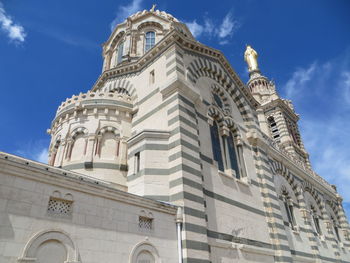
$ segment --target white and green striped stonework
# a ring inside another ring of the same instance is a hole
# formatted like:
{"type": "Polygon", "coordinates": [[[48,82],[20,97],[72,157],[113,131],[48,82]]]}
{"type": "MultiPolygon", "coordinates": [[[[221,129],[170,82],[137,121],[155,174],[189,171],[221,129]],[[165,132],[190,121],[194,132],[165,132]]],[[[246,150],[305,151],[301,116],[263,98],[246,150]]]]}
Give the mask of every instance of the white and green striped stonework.
{"type": "Polygon", "coordinates": [[[0,180],[8,185],[1,189],[0,216],[0,262],[33,262],[55,248],[51,262],[114,262],[162,263],[169,262],[189,263],[274,262],[350,262],[349,225],[342,206],[342,199],[336,189],[313,171],[298,130],[298,119],[291,102],[283,99],[279,96],[273,83],[259,71],[250,72],[250,81],[244,84],[222,53],[195,40],[186,26],[171,15],[153,8],[136,13],[117,26],[103,46],[103,71],[89,92],[71,97],[61,104],[49,130],[52,139],[49,151],[49,165],[40,164],[5,154],[0,157],[0,180]],[[59,201],[71,203],[69,217],[51,213],[51,205],[59,201]],[[28,185],[33,185],[30,191],[37,193],[36,197],[27,197],[19,190],[28,185]],[[56,240],[50,247],[44,246],[48,240],[56,240]],[[75,198],[69,200],[64,196],[68,193],[75,198]]]}

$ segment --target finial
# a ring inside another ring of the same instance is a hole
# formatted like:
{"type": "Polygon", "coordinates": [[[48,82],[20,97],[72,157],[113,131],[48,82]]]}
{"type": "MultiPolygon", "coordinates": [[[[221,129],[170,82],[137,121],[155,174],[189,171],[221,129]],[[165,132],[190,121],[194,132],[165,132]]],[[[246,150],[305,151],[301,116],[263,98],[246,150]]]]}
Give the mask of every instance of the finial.
{"type": "Polygon", "coordinates": [[[151,9],[149,10],[152,12],[154,12],[156,7],[156,4],[153,4],[151,9]]]}

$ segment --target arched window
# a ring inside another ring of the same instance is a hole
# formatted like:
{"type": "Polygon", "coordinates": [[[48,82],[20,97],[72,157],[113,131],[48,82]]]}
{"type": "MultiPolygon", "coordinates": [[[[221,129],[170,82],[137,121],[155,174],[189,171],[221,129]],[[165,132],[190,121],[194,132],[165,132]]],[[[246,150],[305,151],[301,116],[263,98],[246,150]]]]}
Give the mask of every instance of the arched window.
{"type": "Polygon", "coordinates": [[[121,63],[122,61],[123,54],[124,42],[122,42],[118,45],[117,52],[117,64],[121,63]]]}
{"type": "Polygon", "coordinates": [[[277,126],[277,122],[276,124],[274,117],[270,116],[268,119],[268,123],[271,134],[272,137],[274,141],[279,142],[280,142],[280,136],[279,131],[277,126]]]}
{"type": "Polygon", "coordinates": [[[313,221],[314,227],[316,231],[317,234],[320,235],[322,234],[319,221],[319,216],[317,214],[317,209],[313,206],[311,206],[311,216],[313,221]]]}
{"type": "Polygon", "coordinates": [[[332,222],[334,231],[336,238],[337,243],[339,241],[340,243],[341,239],[340,238],[338,225],[336,220],[334,219],[336,218],[331,217],[332,222]]]}
{"type": "Polygon", "coordinates": [[[231,169],[235,171],[235,175],[237,179],[241,178],[241,174],[238,163],[237,152],[238,150],[234,142],[234,141],[232,133],[231,131],[230,134],[227,138],[228,147],[229,157],[229,162],[230,160],[229,166],[231,169]]]}
{"type": "Polygon", "coordinates": [[[19,258],[17,262],[37,262],[54,263],[71,262],[75,262],[80,263],[80,257],[78,251],[73,242],[71,238],[65,233],[59,230],[49,230],[47,231],[41,232],[33,236],[29,241],[26,246],[21,257],[19,258]]]}
{"type": "Polygon", "coordinates": [[[148,251],[144,250],[145,251],[140,252],[138,256],[137,255],[137,259],[136,262],[139,263],[155,263],[155,260],[153,255],[148,251]]]}
{"type": "Polygon", "coordinates": [[[143,242],[139,244],[132,250],[129,262],[134,263],[160,263],[161,259],[160,261],[159,255],[155,247],[151,244],[147,242],[143,242]]]}
{"type": "Polygon", "coordinates": [[[238,179],[246,176],[244,163],[243,156],[243,151],[236,146],[235,140],[231,131],[226,135],[221,136],[219,132],[219,128],[217,122],[213,120],[213,125],[210,126],[211,140],[212,144],[213,158],[218,164],[218,169],[223,172],[226,170],[238,179]]]}
{"type": "Polygon", "coordinates": [[[214,120],[213,125],[210,126],[211,139],[212,143],[212,148],[214,160],[218,162],[218,167],[220,171],[224,171],[224,166],[223,161],[221,148],[221,144],[220,139],[218,126],[216,120],[215,122],[214,120]]]}
{"type": "Polygon", "coordinates": [[[220,107],[222,110],[223,106],[223,103],[221,99],[218,94],[214,93],[213,96],[214,100],[218,107],[220,107]]]}
{"type": "Polygon", "coordinates": [[[146,31],[145,40],[145,52],[146,52],[150,49],[155,45],[155,32],[151,31],[147,32],[146,31]]]}
{"type": "Polygon", "coordinates": [[[284,192],[282,195],[282,199],[284,206],[285,211],[287,216],[288,222],[293,230],[296,225],[296,223],[294,215],[293,204],[292,199],[289,197],[287,192],[284,192]]]}

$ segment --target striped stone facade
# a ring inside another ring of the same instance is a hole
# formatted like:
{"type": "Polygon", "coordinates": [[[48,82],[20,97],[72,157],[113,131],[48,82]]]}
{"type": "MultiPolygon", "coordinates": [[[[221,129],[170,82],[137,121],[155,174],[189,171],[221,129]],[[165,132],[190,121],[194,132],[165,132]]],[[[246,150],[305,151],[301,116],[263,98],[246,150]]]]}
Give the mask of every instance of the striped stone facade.
{"type": "MultiPolygon", "coordinates": [[[[74,162],[64,159],[62,168],[74,170],[95,179],[100,189],[107,185],[141,197],[137,202],[150,202],[151,207],[166,203],[173,210],[178,206],[176,222],[181,222],[179,249],[182,263],[249,262],[350,262],[349,225],[342,206],[342,200],[335,188],[328,183],[311,169],[302,141],[296,146],[293,141],[285,118],[287,114],[293,122],[293,131],[297,131],[297,117],[290,103],[280,98],[266,76],[244,84],[221,52],[206,46],[195,40],[185,25],[170,15],[156,10],[145,10],[134,15],[117,27],[103,47],[104,66],[103,71],[89,93],[73,97],[62,104],[54,121],[50,132],[53,137],[49,153],[53,155],[57,152],[56,141],[69,143],[71,152],[78,144],[83,156],[74,162]],[[268,126],[268,117],[274,117],[281,140],[274,140],[268,126]],[[151,31],[156,33],[154,46],[146,51],[144,35],[151,31]],[[104,160],[102,153],[113,153],[113,158],[104,160]],[[75,143],[78,137],[86,140],[86,144],[75,143]],[[117,54],[121,54],[120,61],[116,60],[117,54]]],[[[174,250],[174,231],[170,231],[172,236],[164,240],[171,243],[174,250]]],[[[166,262],[164,258],[159,258],[158,262],[166,262]]]]}

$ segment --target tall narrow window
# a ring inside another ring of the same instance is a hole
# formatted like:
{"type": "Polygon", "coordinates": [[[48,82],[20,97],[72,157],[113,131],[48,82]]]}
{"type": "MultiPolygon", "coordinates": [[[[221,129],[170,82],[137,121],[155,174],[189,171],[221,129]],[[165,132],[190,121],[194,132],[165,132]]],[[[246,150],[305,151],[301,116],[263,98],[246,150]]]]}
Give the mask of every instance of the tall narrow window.
{"type": "Polygon", "coordinates": [[[135,167],[134,165],[135,169],[135,174],[139,172],[140,170],[140,152],[137,152],[137,154],[136,152],[134,156],[135,160],[135,167]]]}
{"type": "Polygon", "coordinates": [[[316,231],[318,235],[321,235],[322,234],[319,222],[318,214],[317,216],[316,211],[315,209],[312,209],[312,216],[315,228],[316,231]]]}
{"type": "Polygon", "coordinates": [[[228,145],[229,155],[230,165],[232,170],[235,170],[236,176],[237,179],[241,178],[241,174],[240,173],[238,164],[237,159],[236,146],[235,146],[232,134],[231,132],[227,139],[228,141],[228,145]]]}
{"type": "Polygon", "coordinates": [[[336,222],[334,218],[332,216],[331,220],[332,219],[333,226],[336,238],[337,238],[337,241],[341,241],[339,233],[339,230],[336,222]]]}
{"type": "Polygon", "coordinates": [[[155,32],[151,31],[150,31],[146,33],[145,42],[145,52],[146,52],[150,49],[155,45],[155,32]]]}
{"type": "Polygon", "coordinates": [[[124,46],[124,42],[122,42],[118,45],[117,56],[117,64],[121,63],[122,62],[123,50],[124,46]]]}
{"type": "Polygon", "coordinates": [[[218,107],[223,108],[223,104],[221,99],[218,94],[216,94],[214,93],[213,95],[215,102],[216,103],[218,107]]]}
{"type": "Polygon", "coordinates": [[[214,160],[218,162],[218,167],[220,171],[224,171],[224,167],[221,149],[219,132],[218,127],[216,121],[214,121],[212,126],[210,126],[211,139],[212,143],[212,148],[214,160]]]}
{"type": "Polygon", "coordinates": [[[293,230],[295,225],[296,225],[295,220],[293,208],[293,206],[290,199],[287,195],[287,193],[285,193],[283,197],[283,201],[284,205],[288,220],[288,222],[290,225],[293,230]]]}
{"type": "Polygon", "coordinates": [[[270,116],[268,119],[268,123],[270,130],[273,140],[277,141],[275,142],[280,142],[280,136],[279,131],[277,126],[277,122],[276,124],[274,117],[270,116]]]}
{"type": "Polygon", "coordinates": [[[149,81],[150,85],[154,84],[155,82],[155,73],[153,69],[150,73],[150,77],[149,81]]]}

